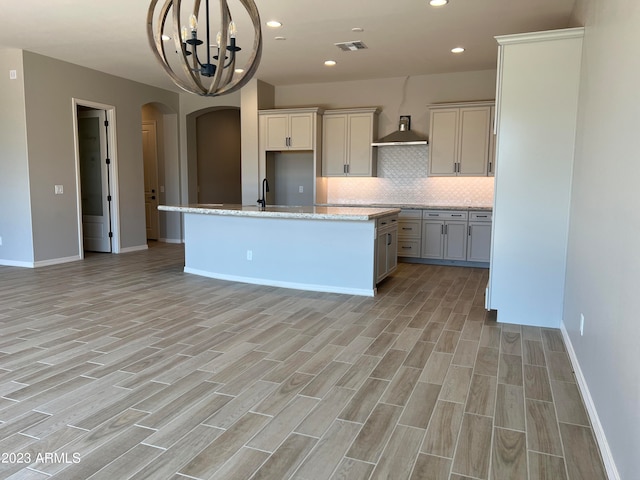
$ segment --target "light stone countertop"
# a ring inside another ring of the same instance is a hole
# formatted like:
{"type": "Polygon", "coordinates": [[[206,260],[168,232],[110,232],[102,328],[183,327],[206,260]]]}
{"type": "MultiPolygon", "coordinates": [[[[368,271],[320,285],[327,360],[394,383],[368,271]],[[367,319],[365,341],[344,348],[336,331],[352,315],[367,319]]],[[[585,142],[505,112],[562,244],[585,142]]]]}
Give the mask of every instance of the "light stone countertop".
{"type": "Polygon", "coordinates": [[[267,205],[265,210],[258,206],[248,205],[220,204],[193,204],[179,206],[159,205],[157,210],[184,213],[192,213],[210,215],[274,218],[329,220],[368,221],[400,212],[400,208],[357,206],[301,206],[297,207],[287,206],[267,205]]]}

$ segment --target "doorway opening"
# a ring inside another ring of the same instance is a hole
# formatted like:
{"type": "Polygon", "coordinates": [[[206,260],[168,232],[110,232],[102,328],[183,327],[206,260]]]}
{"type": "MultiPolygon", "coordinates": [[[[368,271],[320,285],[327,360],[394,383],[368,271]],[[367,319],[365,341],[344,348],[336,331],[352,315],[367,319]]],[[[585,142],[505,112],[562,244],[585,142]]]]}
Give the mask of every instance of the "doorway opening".
{"type": "Polygon", "coordinates": [[[157,125],[155,121],[143,121],[142,127],[143,147],[144,179],[145,212],[146,230],[146,236],[147,240],[159,240],[160,221],[158,208],[159,200],[158,171],[157,125]]]}
{"type": "Polygon", "coordinates": [[[115,130],[114,126],[115,112],[114,107],[74,99],[74,129],[76,136],[76,188],[78,215],[79,247],[80,257],[84,258],[84,251],[110,253],[119,253],[119,242],[117,217],[117,179],[115,161],[115,130]]]}

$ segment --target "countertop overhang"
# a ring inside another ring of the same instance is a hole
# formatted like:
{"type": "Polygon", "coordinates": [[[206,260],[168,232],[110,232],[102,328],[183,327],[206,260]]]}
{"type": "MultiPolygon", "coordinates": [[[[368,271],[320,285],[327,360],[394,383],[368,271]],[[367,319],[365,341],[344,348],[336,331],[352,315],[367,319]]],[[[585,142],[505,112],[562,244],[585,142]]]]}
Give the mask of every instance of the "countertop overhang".
{"type": "Polygon", "coordinates": [[[321,220],[368,221],[400,212],[400,208],[390,207],[346,206],[303,206],[295,207],[289,206],[267,205],[264,209],[258,206],[248,205],[218,204],[192,204],[175,206],[167,205],[159,205],[157,210],[173,212],[228,216],[248,217],[302,219],[321,220]]]}

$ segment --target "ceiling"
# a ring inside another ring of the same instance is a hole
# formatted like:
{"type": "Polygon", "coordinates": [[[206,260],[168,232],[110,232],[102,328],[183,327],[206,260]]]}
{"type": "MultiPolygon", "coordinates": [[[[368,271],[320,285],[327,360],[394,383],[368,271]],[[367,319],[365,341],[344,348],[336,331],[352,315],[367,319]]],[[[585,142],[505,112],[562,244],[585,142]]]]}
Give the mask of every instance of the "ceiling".
{"type": "MultiPolygon", "coordinates": [[[[493,36],[569,27],[574,0],[451,0],[445,7],[430,7],[427,0],[255,0],[263,23],[263,54],[256,77],[274,85],[343,81],[489,69],[495,68],[497,47],[493,36]],[[356,40],[364,42],[369,49],[343,53],[333,44],[356,40]],[[278,29],[267,28],[264,23],[275,18],[284,25],[278,29]],[[456,46],[465,46],[466,52],[456,55],[449,51],[456,46]],[[336,60],[337,66],[327,67],[322,64],[327,59],[336,60]],[[363,32],[351,32],[354,27],[363,28],[363,32]],[[275,40],[275,36],[284,36],[287,40],[275,40]]],[[[34,52],[158,87],[179,91],[169,80],[151,52],[146,35],[146,23],[149,0],[2,0],[2,14],[0,18],[0,46],[18,48],[34,52]]],[[[238,41],[242,44],[242,33],[252,30],[244,12],[236,8],[237,0],[229,0],[229,6],[238,26],[238,41]]],[[[186,10],[193,2],[185,0],[182,8],[186,10]]],[[[217,2],[212,2],[212,9],[217,9],[217,2]]]]}

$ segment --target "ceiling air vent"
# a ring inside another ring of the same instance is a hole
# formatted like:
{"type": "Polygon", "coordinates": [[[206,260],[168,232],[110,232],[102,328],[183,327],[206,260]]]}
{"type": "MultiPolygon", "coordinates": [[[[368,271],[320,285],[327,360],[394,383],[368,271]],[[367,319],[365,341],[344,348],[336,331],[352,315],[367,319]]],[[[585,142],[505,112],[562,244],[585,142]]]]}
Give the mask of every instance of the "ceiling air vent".
{"type": "Polygon", "coordinates": [[[336,46],[343,51],[354,51],[358,50],[367,49],[368,47],[361,41],[351,41],[349,42],[335,43],[336,46]]]}

